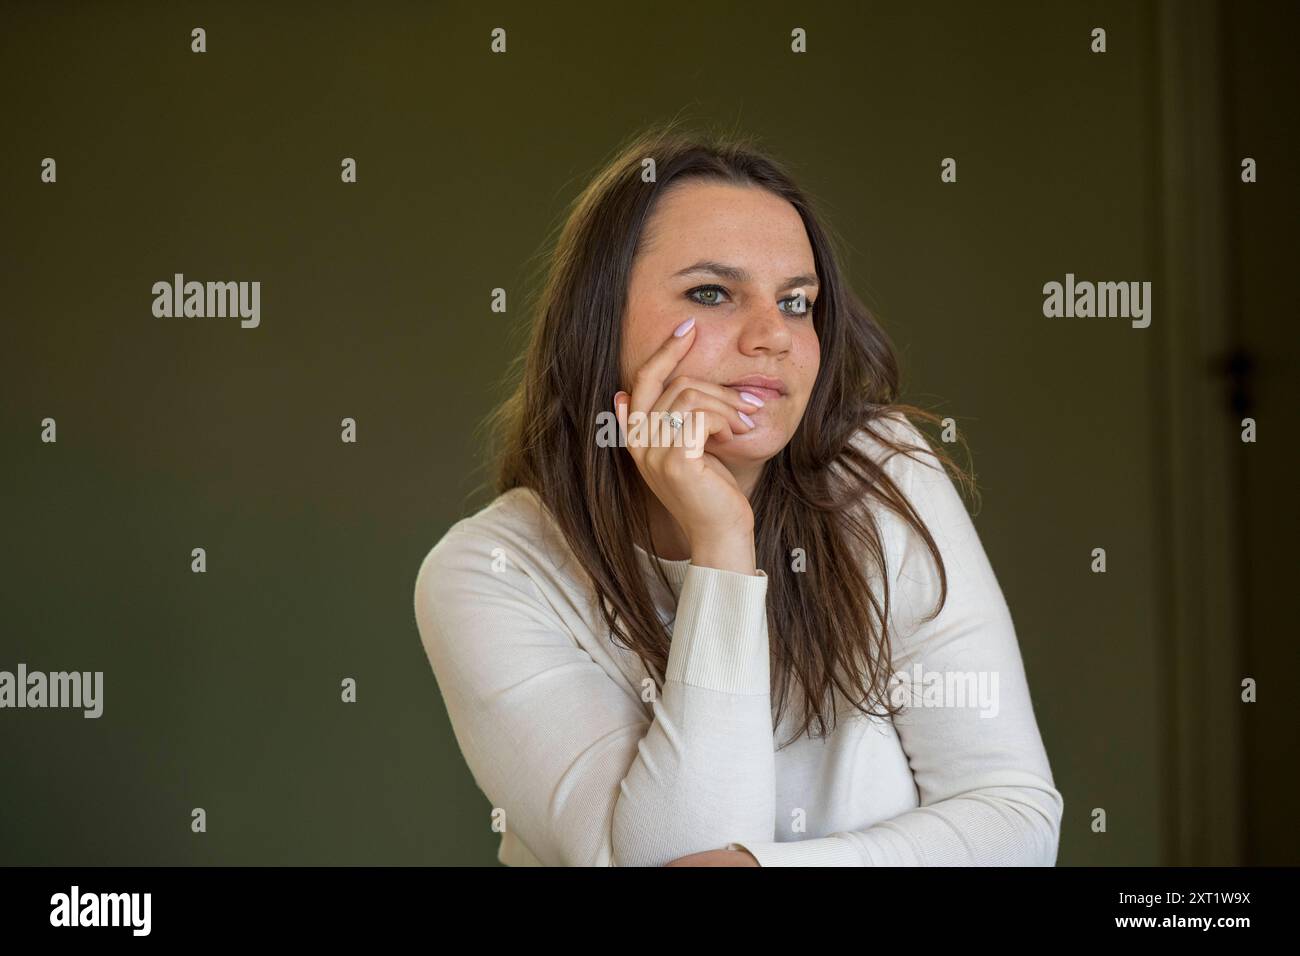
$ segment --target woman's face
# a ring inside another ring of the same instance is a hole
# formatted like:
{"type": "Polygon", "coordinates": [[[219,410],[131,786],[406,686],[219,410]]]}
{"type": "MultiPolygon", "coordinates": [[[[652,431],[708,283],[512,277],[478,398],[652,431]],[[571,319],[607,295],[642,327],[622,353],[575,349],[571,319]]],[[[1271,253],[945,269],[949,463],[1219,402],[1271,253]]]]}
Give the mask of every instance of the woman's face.
{"type": "Polygon", "coordinates": [[[801,420],[819,368],[820,352],[811,309],[819,291],[812,249],[801,218],[793,206],[765,189],[689,180],[670,188],[647,223],[644,247],[633,264],[622,350],[622,387],[629,392],[634,372],[688,317],[696,318],[695,342],[670,378],[684,376],[746,391],[761,398],[765,404],[750,416],[757,427],[724,443],[711,438],[705,449],[722,460],[742,467],[772,458],[789,442],[801,420]],[[777,392],[733,384],[755,375],[781,380],[777,392]],[[800,314],[796,294],[801,288],[808,308],[800,314]]]}

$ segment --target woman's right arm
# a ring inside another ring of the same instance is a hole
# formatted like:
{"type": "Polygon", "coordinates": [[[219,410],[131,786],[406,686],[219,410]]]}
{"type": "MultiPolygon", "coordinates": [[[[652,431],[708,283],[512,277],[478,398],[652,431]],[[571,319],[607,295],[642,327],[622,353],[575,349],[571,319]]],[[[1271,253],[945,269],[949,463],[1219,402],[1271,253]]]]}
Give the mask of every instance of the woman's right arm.
{"type": "Polygon", "coordinates": [[[638,689],[603,669],[571,636],[528,573],[513,562],[494,572],[494,550],[503,545],[489,537],[454,529],[424,558],[415,585],[415,614],[422,642],[438,681],[458,743],[478,785],[493,806],[505,811],[505,825],[544,865],[663,865],[684,856],[741,841],[774,841],[774,764],[766,609],[767,577],[692,564],[687,571],[679,598],[664,687],[648,718],[638,689]]]}

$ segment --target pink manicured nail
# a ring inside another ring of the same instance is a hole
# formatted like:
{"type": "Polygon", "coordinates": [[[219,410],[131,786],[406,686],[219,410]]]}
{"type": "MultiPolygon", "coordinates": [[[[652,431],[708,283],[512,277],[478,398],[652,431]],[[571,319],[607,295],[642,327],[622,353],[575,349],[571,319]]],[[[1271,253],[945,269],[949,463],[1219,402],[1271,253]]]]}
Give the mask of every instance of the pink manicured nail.
{"type": "Polygon", "coordinates": [[[741,399],[747,403],[760,407],[764,405],[763,401],[757,397],[749,393],[742,391],[740,394],[741,399]]]}
{"type": "Polygon", "coordinates": [[[674,337],[682,337],[691,329],[695,322],[695,318],[691,317],[678,326],[673,333],[674,337]]]}
{"type": "Polygon", "coordinates": [[[752,428],[755,424],[749,416],[742,412],[737,412],[740,419],[748,426],[752,428]]]}

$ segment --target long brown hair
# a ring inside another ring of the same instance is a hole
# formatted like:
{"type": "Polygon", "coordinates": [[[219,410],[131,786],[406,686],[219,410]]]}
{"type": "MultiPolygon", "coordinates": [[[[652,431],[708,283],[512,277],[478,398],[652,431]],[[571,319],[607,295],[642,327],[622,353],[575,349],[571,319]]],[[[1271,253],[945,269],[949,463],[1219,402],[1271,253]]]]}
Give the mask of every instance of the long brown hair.
{"type": "Polygon", "coordinates": [[[529,344],[516,363],[514,391],[489,419],[497,440],[495,490],[529,487],[539,496],[587,576],[613,639],[634,652],[661,686],[672,635],[658,616],[638,557],[628,542],[652,542],[637,466],[625,450],[596,442],[598,413],[612,411],[612,395],[619,389],[622,334],[630,275],[647,221],[667,187],[692,178],[763,187],[792,204],[804,222],[821,284],[812,314],[821,347],[821,365],[803,419],[788,445],[766,463],[752,494],[758,566],[769,574],[767,609],[778,726],[792,686],[801,691],[802,722],[792,741],[818,723],[820,734],[835,726],[837,694],[865,714],[890,717],[903,709],[890,696],[889,585],[880,530],[865,503],[872,497],[904,519],[924,540],[938,568],[942,593],[930,617],[940,612],[947,598],[946,569],[933,537],[888,473],[853,440],[864,429],[894,453],[931,452],[962,482],[974,483],[941,448],[898,443],[881,425],[882,415],[908,416],[937,425],[938,415],[897,401],[900,371],[890,339],[843,279],[832,244],[806,197],[780,163],[744,137],[681,133],[672,122],[642,132],[626,143],[577,196],[545,261],[545,277],[534,303],[529,344]],[[786,561],[795,547],[815,557],[798,573],[786,561]],[[645,159],[654,159],[654,181],[642,179],[645,159]],[[879,571],[880,594],[869,584],[870,569],[879,571]]]}

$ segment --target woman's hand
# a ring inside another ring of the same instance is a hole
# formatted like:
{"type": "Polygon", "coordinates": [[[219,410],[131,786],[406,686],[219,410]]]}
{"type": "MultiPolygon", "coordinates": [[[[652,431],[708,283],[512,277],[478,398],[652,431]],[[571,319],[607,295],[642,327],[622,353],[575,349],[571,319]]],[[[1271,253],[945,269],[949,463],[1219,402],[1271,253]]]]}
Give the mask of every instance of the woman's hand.
{"type": "Polygon", "coordinates": [[[669,862],[664,866],[711,866],[734,867],[759,867],[759,863],[748,851],[720,849],[700,852],[688,855],[669,862]]]}
{"type": "Polygon", "coordinates": [[[631,396],[620,390],[615,396],[615,410],[629,450],[645,483],[674,517],[689,542],[693,562],[707,566],[734,565],[729,568],[753,575],[753,514],[750,503],[728,468],[717,457],[703,450],[710,436],[726,442],[754,427],[741,415],[758,407],[742,400],[736,389],[684,377],[669,378],[693,343],[696,329],[692,323],[683,334],[670,337],[634,374],[631,396]],[[674,411],[685,420],[682,429],[674,433],[665,420],[674,411]],[[646,417],[646,422],[629,433],[629,417],[638,412],[646,417]],[[745,567],[745,541],[751,559],[745,567]]]}

